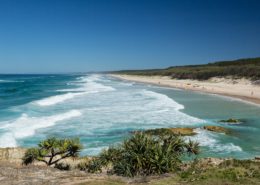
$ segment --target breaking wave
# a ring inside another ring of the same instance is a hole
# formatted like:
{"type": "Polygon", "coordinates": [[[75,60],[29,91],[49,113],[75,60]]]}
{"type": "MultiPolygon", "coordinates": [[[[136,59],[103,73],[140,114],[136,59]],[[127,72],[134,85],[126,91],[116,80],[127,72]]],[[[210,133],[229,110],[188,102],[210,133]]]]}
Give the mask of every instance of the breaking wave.
{"type": "Polygon", "coordinates": [[[40,100],[36,101],[35,103],[40,106],[49,106],[54,105],[58,103],[61,103],[67,100],[75,98],[75,97],[85,95],[91,93],[96,93],[109,91],[113,91],[115,90],[113,87],[104,85],[100,83],[96,82],[100,80],[99,75],[90,75],[92,76],[88,76],[78,77],[76,82],[70,84],[76,84],[80,86],[79,88],[69,89],[64,89],[58,90],[56,91],[64,92],[68,92],[68,93],[60,95],[53,96],[40,100]]]}
{"type": "Polygon", "coordinates": [[[0,123],[1,125],[3,124],[7,125],[4,129],[8,131],[4,134],[0,137],[0,147],[13,147],[17,146],[16,139],[19,139],[34,135],[37,129],[39,129],[49,127],[54,125],[58,122],[76,117],[81,116],[81,112],[77,110],[72,110],[65,113],[55,115],[51,116],[39,117],[30,117],[26,114],[22,114],[22,116],[15,120],[6,122],[4,123],[0,123]]]}

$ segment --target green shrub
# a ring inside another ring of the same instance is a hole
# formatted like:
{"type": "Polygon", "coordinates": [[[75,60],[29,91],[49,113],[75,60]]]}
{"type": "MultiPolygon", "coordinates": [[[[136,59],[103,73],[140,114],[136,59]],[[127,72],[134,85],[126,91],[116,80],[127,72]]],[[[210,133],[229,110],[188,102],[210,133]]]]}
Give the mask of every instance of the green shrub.
{"type": "Polygon", "coordinates": [[[89,173],[103,172],[102,171],[102,163],[101,161],[97,159],[94,159],[90,161],[86,164],[86,168],[89,173]]]}
{"type": "Polygon", "coordinates": [[[87,169],[87,162],[81,162],[75,167],[78,169],[82,171],[86,171],[87,169]]]}
{"type": "Polygon", "coordinates": [[[63,163],[56,163],[54,167],[55,168],[60,169],[58,170],[63,170],[67,171],[71,169],[71,166],[69,164],[63,163]]]}
{"type": "Polygon", "coordinates": [[[50,166],[57,163],[63,159],[70,157],[77,157],[79,153],[82,148],[82,145],[80,144],[79,139],[58,139],[54,137],[53,137],[43,141],[38,144],[38,147],[33,148],[29,148],[25,153],[24,157],[22,159],[24,165],[27,165],[34,162],[35,161],[39,161],[43,162],[47,165],[50,166]]]}
{"type": "Polygon", "coordinates": [[[198,148],[198,144],[190,141],[187,144],[181,137],[170,135],[162,137],[157,137],[142,133],[135,133],[132,137],[126,140],[120,145],[116,147],[111,147],[107,150],[105,150],[95,159],[90,163],[87,166],[89,172],[95,172],[100,171],[102,166],[106,166],[111,165],[111,173],[123,176],[131,177],[140,175],[141,176],[156,174],[161,174],[174,171],[178,169],[181,163],[181,158],[186,154],[190,155],[195,154],[196,156],[199,152],[198,148]]]}

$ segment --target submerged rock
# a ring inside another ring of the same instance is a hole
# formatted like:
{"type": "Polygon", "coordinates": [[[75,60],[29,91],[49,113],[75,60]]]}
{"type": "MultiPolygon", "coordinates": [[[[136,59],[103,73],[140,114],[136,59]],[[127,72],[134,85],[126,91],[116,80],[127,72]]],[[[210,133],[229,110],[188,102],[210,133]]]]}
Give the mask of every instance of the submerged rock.
{"type": "Polygon", "coordinates": [[[217,126],[204,126],[203,129],[214,132],[223,133],[228,134],[230,131],[227,129],[223,127],[217,126]]]}

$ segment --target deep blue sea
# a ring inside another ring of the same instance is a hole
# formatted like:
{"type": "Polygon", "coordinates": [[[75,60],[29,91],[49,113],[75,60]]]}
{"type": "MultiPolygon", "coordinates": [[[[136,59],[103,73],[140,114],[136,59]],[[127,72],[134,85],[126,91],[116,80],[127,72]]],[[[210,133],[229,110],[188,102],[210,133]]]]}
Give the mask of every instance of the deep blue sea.
{"type": "Polygon", "coordinates": [[[130,132],[134,130],[167,127],[197,127],[197,135],[189,138],[199,142],[202,147],[202,156],[249,158],[260,155],[260,106],[244,102],[236,99],[176,89],[166,88],[119,80],[107,75],[95,74],[76,75],[70,74],[66,75],[0,75],[0,147],[11,147],[20,146],[27,147],[36,146],[39,141],[51,136],[62,137],[79,137],[84,147],[81,155],[95,155],[108,146],[119,143],[125,138],[129,136],[130,132]],[[229,135],[210,132],[199,128],[205,125],[218,125],[226,127],[233,132],[229,135]],[[243,123],[235,125],[230,125],[217,122],[221,119],[232,118],[242,119],[243,123]]]}

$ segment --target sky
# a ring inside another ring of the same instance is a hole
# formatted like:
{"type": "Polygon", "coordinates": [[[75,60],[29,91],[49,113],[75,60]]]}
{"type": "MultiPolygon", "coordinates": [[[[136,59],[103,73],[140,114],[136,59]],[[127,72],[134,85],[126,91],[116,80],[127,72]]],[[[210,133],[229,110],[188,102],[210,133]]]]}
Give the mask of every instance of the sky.
{"type": "Polygon", "coordinates": [[[0,73],[55,73],[78,72],[113,70],[127,69],[162,68],[170,66],[192,64],[199,64],[224,60],[231,60],[241,58],[260,57],[260,0],[254,0],[0,0],[0,73]]]}

